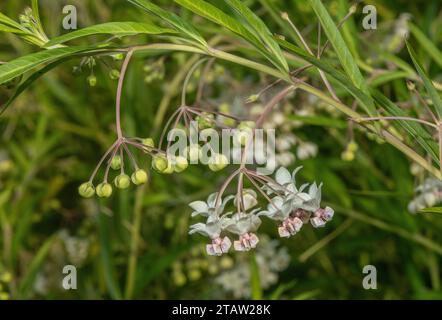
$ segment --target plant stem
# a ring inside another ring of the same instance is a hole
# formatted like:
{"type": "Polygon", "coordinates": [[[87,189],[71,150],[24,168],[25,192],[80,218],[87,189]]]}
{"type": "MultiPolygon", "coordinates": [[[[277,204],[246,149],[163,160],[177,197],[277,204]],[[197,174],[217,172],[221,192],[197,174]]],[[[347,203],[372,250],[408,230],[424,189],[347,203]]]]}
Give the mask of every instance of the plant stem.
{"type": "Polygon", "coordinates": [[[130,253],[128,261],[127,278],[126,282],[125,297],[127,299],[131,299],[133,296],[134,286],[136,278],[136,274],[138,257],[138,248],[140,237],[140,232],[142,213],[142,202],[144,190],[146,185],[141,185],[137,190],[134,207],[134,213],[132,226],[131,231],[130,253]]]}
{"type": "Polygon", "coordinates": [[[118,83],[116,99],[116,125],[117,129],[118,139],[121,139],[123,136],[121,126],[121,118],[120,114],[121,108],[121,101],[122,89],[125,76],[127,68],[134,51],[133,50],[129,50],[126,55],[124,62],[123,62],[118,83]]]}

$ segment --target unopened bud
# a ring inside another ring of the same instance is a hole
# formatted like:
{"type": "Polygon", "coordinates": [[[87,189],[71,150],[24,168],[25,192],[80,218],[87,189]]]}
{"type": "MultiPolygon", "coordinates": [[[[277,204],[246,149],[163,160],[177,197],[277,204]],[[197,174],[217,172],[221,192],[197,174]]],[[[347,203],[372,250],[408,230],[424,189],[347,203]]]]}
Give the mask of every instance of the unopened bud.
{"type": "Polygon", "coordinates": [[[124,174],[121,174],[117,176],[114,181],[115,186],[120,189],[125,189],[129,187],[131,181],[128,175],[124,174]]]}
{"type": "Polygon", "coordinates": [[[81,184],[78,189],[79,194],[83,197],[88,198],[92,197],[95,193],[95,189],[92,183],[91,182],[87,182],[82,184],[81,184]]]}
{"type": "Polygon", "coordinates": [[[131,178],[132,182],[136,185],[138,185],[146,183],[148,179],[148,175],[146,171],[142,169],[139,169],[132,173],[131,178]]]}
{"type": "Polygon", "coordinates": [[[111,161],[111,165],[112,169],[117,170],[119,170],[121,168],[122,160],[120,156],[119,155],[115,155],[112,159],[111,161]]]}
{"type": "Polygon", "coordinates": [[[99,197],[106,198],[110,197],[112,194],[112,186],[108,183],[104,183],[106,182],[99,184],[96,189],[96,192],[99,197]]]}

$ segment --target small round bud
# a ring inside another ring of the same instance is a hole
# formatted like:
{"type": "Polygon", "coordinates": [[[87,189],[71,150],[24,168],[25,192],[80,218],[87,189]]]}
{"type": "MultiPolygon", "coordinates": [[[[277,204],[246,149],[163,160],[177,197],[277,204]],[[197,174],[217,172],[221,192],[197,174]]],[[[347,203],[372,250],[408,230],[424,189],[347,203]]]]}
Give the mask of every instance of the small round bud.
{"type": "Polygon", "coordinates": [[[219,171],[225,168],[228,164],[228,160],[226,156],[222,154],[214,154],[210,160],[208,165],[210,170],[215,171],[213,172],[219,171]]]}
{"type": "Polygon", "coordinates": [[[412,81],[408,81],[406,82],[408,90],[412,91],[415,90],[415,83],[412,81]]]}
{"type": "Polygon", "coordinates": [[[111,161],[111,165],[112,169],[117,170],[119,170],[121,168],[122,160],[120,156],[119,155],[115,155],[112,159],[111,161]]]}
{"type": "Polygon", "coordinates": [[[149,147],[153,148],[155,145],[154,140],[151,138],[144,138],[146,139],[142,139],[142,144],[148,147],[149,147]]]}
{"type": "Polygon", "coordinates": [[[255,94],[250,95],[246,100],[246,103],[250,103],[255,102],[259,99],[259,95],[255,94]]]}
{"type": "Polygon", "coordinates": [[[120,75],[120,72],[118,70],[114,69],[113,69],[109,72],[109,76],[112,80],[116,80],[119,79],[120,75]]]}
{"type": "Polygon", "coordinates": [[[88,198],[92,197],[95,193],[95,189],[92,183],[91,182],[87,182],[82,184],[81,184],[78,189],[79,194],[83,197],[88,198]]]}
{"type": "Polygon", "coordinates": [[[252,130],[250,129],[242,129],[237,131],[236,131],[234,136],[236,140],[240,145],[245,146],[247,142],[251,138],[252,134],[252,130]]]}
{"type": "Polygon", "coordinates": [[[121,174],[117,176],[114,181],[115,186],[120,189],[125,189],[129,187],[130,183],[130,179],[128,175],[124,174],[121,174]]]}
{"type": "Polygon", "coordinates": [[[357,10],[357,8],[358,4],[357,3],[353,4],[349,9],[349,13],[351,14],[354,14],[357,10]]]}
{"type": "Polygon", "coordinates": [[[201,115],[196,117],[196,121],[198,122],[198,126],[200,130],[211,128],[213,127],[214,123],[214,115],[203,111],[201,115]]]}
{"type": "Polygon", "coordinates": [[[90,87],[95,87],[97,83],[97,79],[95,75],[90,75],[87,79],[88,83],[90,87]]]}
{"type": "Polygon", "coordinates": [[[112,194],[112,188],[111,184],[104,182],[100,184],[99,184],[96,189],[96,192],[99,197],[106,198],[110,197],[112,194]]]}
{"type": "Polygon", "coordinates": [[[131,178],[132,182],[136,185],[138,185],[146,183],[148,179],[148,175],[146,171],[142,169],[139,169],[132,173],[131,178]]]}
{"type": "Polygon", "coordinates": [[[188,166],[188,162],[186,158],[181,156],[178,156],[177,158],[176,156],[173,166],[175,172],[179,173],[185,170],[188,166]]]}
{"type": "Polygon", "coordinates": [[[161,173],[162,172],[167,169],[168,165],[168,161],[166,157],[163,155],[157,155],[159,156],[155,156],[153,159],[152,165],[155,170],[161,173]]]}
{"type": "Polygon", "coordinates": [[[347,150],[343,152],[342,151],[341,157],[343,161],[347,161],[349,162],[353,161],[355,156],[354,152],[347,150]]]}
{"type": "Polygon", "coordinates": [[[347,146],[347,150],[352,152],[356,152],[358,149],[358,144],[354,141],[352,140],[347,146]]]}

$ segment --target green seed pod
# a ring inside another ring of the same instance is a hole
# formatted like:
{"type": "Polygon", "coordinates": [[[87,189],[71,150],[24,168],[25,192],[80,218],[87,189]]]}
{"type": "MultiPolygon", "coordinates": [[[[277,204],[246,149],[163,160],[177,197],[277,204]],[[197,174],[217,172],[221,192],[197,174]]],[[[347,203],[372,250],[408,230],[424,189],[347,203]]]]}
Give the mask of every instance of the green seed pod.
{"type": "Polygon", "coordinates": [[[95,75],[90,75],[87,79],[88,83],[90,87],[95,87],[97,83],[97,79],[95,75]]]}
{"type": "Polygon", "coordinates": [[[128,175],[124,174],[121,174],[117,176],[114,181],[115,186],[120,189],[125,189],[129,187],[130,183],[130,179],[128,175]]]}
{"type": "Polygon", "coordinates": [[[117,170],[119,170],[121,168],[122,160],[120,156],[119,155],[115,155],[112,159],[111,161],[111,165],[112,169],[117,170]]]}
{"type": "Polygon", "coordinates": [[[118,70],[114,69],[113,69],[109,72],[109,76],[112,80],[116,80],[119,79],[120,75],[120,72],[118,70]]]}
{"type": "Polygon", "coordinates": [[[144,138],[146,139],[142,139],[142,144],[144,144],[144,145],[152,148],[155,147],[155,144],[153,139],[151,138],[144,138]]]}
{"type": "Polygon", "coordinates": [[[161,173],[165,170],[166,170],[168,166],[168,162],[167,158],[163,155],[157,155],[159,156],[155,156],[153,159],[152,165],[155,170],[161,173]]]}
{"type": "Polygon", "coordinates": [[[228,164],[228,160],[226,156],[222,154],[214,154],[210,160],[208,165],[210,170],[215,171],[213,172],[219,171],[225,168],[228,164]]]}
{"type": "Polygon", "coordinates": [[[92,183],[90,182],[86,182],[82,184],[81,184],[78,189],[79,194],[83,197],[88,198],[92,197],[95,193],[95,189],[92,183]]]}
{"type": "Polygon", "coordinates": [[[138,185],[146,183],[148,179],[148,174],[145,170],[141,169],[139,169],[132,173],[131,178],[132,182],[136,185],[138,185]]]}
{"type": "Polygon", "coordinates": [[[177,156],[179,157],[176,157],[173,165],[174,171],[178,173],[184,171],[188,166],[188,162],[186,158],[181,156],[177,156]]]}
{"type": "Polygon", "coordinates": [[[112,188],[111,184],[104,182],[100,184],[99,184],[96,189],[96,192],[99,197],[106,198],[110,197],[112,194],[112,188]]]}

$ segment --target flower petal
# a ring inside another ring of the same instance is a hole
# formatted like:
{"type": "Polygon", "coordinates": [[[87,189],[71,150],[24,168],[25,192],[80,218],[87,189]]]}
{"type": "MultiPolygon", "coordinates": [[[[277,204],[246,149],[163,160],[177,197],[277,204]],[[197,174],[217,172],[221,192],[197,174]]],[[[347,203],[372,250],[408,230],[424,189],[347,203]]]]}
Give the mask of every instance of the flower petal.
{"type": "Polygon", "coordinates": [[[285,168],[284,167],[280,167],[277,171],[275,177],[275,179],[279,184],[284,185],[291,182],[292,179],[291,178],[290,172],[285,168]]]}

